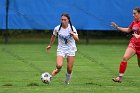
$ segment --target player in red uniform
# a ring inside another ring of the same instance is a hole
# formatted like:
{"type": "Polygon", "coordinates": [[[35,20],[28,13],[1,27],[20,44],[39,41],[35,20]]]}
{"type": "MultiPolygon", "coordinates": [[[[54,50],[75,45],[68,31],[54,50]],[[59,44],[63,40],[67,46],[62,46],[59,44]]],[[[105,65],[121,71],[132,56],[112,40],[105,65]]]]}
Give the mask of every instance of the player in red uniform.
{"type": "Polygon", "coordinates": [[[122,78],[126,69],[128,60],[136,54],[137,55],[138,63],[139,68],[140,66],[140,7],[138,8],[134,8],[133,10],[133,14],[134,20],[128,28],[124,28],[120,27],[115,23],[113,22],[111,23],[112,27],[113,27],[118,30],[122,32],[124,32],[128,33],[132,31],[134,32],[133,36],[130,41],[128,46],[120,63],[119,72],[119,76],[115,78],[113,78],[111,79],[115,82],[122,82],[122,78]]]}

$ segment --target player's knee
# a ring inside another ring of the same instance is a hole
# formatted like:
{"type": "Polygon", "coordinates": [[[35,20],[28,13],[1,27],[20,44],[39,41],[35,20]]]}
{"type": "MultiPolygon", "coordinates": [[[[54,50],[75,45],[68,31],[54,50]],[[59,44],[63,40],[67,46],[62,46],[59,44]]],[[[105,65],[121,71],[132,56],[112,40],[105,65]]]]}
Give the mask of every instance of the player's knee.
{"type": "Polygon", "coordinates": [[[56,68],[58,72],[61,70],[62,66],[61,65],[57,65],[56,68]]]}

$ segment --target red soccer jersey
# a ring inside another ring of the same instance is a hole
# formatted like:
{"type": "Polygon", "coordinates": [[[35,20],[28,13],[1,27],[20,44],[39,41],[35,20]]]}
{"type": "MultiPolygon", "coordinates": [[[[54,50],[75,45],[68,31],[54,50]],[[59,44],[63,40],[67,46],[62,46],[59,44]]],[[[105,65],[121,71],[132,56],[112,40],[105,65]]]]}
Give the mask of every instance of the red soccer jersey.
{"type": "MultiPolygon", "coordinates": [[[[140,38],[135,38],[137,37],[133,36],[130,41],[128,47],[134,49],[136,52],[138,58],[140,59],[140,38]]],[[[139,35],[140,35],[140,21],[133,21],[129,27],[131,30],[132,28],[132,32],[133,31],[139,35]]]]}
{"type": "Polygon", "coordinates": [[[140,21],[133,21],[129,27],[131,29],[136,33],[140,35],[140,21]]]}

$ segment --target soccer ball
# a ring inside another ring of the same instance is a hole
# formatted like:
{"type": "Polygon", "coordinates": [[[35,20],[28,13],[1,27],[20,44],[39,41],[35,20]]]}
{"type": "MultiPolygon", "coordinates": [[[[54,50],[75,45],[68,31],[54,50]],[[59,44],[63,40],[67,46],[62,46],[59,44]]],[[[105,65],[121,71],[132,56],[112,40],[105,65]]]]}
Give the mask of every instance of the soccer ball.
{"type": "Polygon", "coordinates": [[[42,73],[41,77],[41,81],[46,84],[49,84],[51,81],[52,76],[47,72],[43,73],[42,73]]]}

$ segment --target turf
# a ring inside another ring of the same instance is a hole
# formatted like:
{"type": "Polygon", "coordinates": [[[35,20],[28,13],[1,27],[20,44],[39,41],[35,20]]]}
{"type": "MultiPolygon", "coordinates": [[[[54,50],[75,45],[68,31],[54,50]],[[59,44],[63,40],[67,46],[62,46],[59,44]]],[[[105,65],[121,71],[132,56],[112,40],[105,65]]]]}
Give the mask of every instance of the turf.
{"type": "Polygon", "coordinates": [[[60,73],[54,78],[53,79],[50,85],[43,84],[40,79],[40,77],[41,73],[46,72],[46,71],[51,73],[51,71],[55,68],[55,64],[56,52],[57,44],[54,45],[51,50],[50,55],[45,52],[46,43],[35,43],[37,42],[32,43],[28,43],[24,42],[25,43],[20,43],[0,44],[0,93],[55,93],[133,93],[139,93],[140,80],[139,69],[137,65],[136,55],[130,60],[129,61],[128,67],[124,78],[122,83],[116,83],[112,82],[111,78],[118,75],[118,71],[119,63],[122,57],[127,46],[128,40],[93,40],[92,44],[81,44],[81,43],[77,45],[78,49],[77,54],[76,52],[75,62],[73,70],[73,76],[70,85],[65,85],[64,82],[66,70],[66,61],[65,59],[64,65],[60,73]]]}

